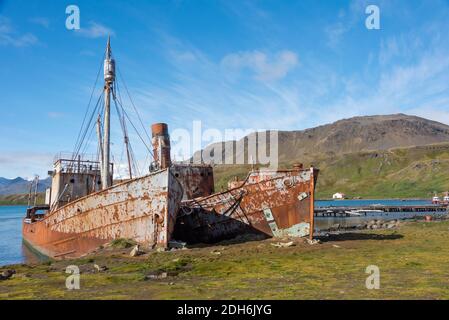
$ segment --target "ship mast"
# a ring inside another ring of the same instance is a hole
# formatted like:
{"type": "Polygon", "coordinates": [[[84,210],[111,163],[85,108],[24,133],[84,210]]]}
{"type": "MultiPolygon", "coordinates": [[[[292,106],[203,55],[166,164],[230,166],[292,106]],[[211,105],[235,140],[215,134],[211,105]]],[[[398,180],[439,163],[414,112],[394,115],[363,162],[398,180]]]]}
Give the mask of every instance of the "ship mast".
{"type": "Polygon", "coordinates": [[[113,84],[115,80],[115,63],[114,59],[112,59],[110,43],[110,37],[108,37],[107,47],[106,52],[106,57],[104,63],[104,99],[105,103],[104,120],[103,143],[103,155],[101,163],[101,180],[103,189],[108,188],[111,184],[111,180],[109,168],[110,166],[110,101],[113,84]]]}

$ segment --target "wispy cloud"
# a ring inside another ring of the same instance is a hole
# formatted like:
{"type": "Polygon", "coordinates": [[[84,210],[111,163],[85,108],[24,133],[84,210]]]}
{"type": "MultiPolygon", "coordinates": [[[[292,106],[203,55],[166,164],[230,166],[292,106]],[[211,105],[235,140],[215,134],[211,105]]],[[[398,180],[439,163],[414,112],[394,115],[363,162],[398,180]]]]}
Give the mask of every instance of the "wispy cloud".
{"type": "Polygon", "coordinates": [[[65,114],[61,112],[48,112],[47,114],[49,118],[54,119],[56,119],[64,117],[65,114]]]}
{"type": "Polygon", "coordinates": [[[287,50],[276,53],[273,57],[270,57],[265,53],[258,51],[233,53],[227,55],[222,59],[221,64],[227,70],[239,72],[243,70],[248,69],[254,73],[256,79],[263,81],[272,81],[284,78],[287,74],[290,71],[298,65],[298,58],[295,52],[287,50]]]}
{"type": "Polygon", "coordinates": [[[82,36],[89,38],[99,38],[109,36],[114,36],[115,32],[111,29],[108,27],[96,22],[93,21],[89,22],[88,27],[83,27],[83,26],[78,30],[76,30],[76,33],[82,36]]]}
{"type": "Polygon", "coordinates": [[[334,98],[325,108],[326,112],[322,112],[322,108],[316,106],[310,109],[310,117],[319,118],[321,122],[329,122],[344,118],[361,115],[398,113],[399,112],[415,115],[449,124],[449,114],[448,110],[449,100],[449,49],[431,47],[425,52],[420,51],[420,55],[404,65],[394,64],[378,71],[377,79],[374,83],[366,81],[358,75],[344,82],[340,96],[334,98]]]}
{"type": "Polygon", "coordinates": [[[20,34],[14,29],[10,20],[4,16],[0,16],[0,45],[6,46],[23,47],[35,44],[38,42],[38,38],[31,33],[20,34]]]}
{"type": "Polygon", "coordinates": [[[151,85],[147,84],[132,89],[138,106],[146,106],[140,110],[145,118],[152,119],[163,118],[170,122],[172,128],[188,128],[194,120],[201,120],[205,128],[215,128],[222,130],[229,128],[253,128],[257,130],[287,127],[293,127],[300,121],[302,112],[298,107],[298,98],[296,92],[287,90],[281,83],[283,79],[289,72],[293,72],[299,63],[297,55],[290,51],[285,51],[270,53],[270,50],[232,53],[217,59],[212,58],[202,51],[191,44],[163,33],[157,40],[161,43],[161,52],[166,52],[165,59],[171,66],[169,73],[172,80],[167,84],[157,83],[151,85]],[[233,77],[229,75],[234,71],[242,76],[233,77]]]}
{"type": "Polygon", "coordinates": [[[9,169],[6,171],[2,170],[2,176],[8,178],[14,178],[20,176],[25,178],[33,177],[36,173],[42,178],[47,178],[47,170],[51,167],[53,160],[54,155],[47,153],[19,152],[9,152],[0,154],[0,167],[9,169]]]}
{"type": "Polygon", "coordinates": [[[32,23],[48,29],[50,26],[50,20],[48,18],[42,17],[33,17],[35,18],[31,18],[30,21],[32,23]]]}
{"type": "Polygon", "coordinates": [[[351,29],[352,25],[353,24],[346,21],[342,21],[343,17],[347,16],[343,13],[342,12],[341,16],[338,21],[331,25],[325,27],[325,32],[327,36],[327,44],[329,47],[334,48],[338,45],[339,45],[345,33],[346,33],[351,29]]]}

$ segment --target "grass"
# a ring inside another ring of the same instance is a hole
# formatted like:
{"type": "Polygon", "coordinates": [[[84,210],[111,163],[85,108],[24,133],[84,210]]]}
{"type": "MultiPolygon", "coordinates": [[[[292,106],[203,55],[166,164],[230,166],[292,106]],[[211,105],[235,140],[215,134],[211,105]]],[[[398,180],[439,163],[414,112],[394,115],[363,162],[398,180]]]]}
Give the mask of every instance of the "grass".
{"type": "Polygon", "coordinates": [[[129,248],[136,245],[137,244],[136,241],[135,241],[131,239],[126,239],[120,238],[112,241],[111,241],[110,245],[114,248],[122,249],[127,248],[129,248]]]}
{"type": "Polygon", "coordinates": [[[254,241],[240,244],[220,245],[167,252],[153,252],[140,257],[131,258],[127,254],[115,253],[106,253],[93,257],[70,261],[61,261],[48,264],[12,266],[18,272],[13,278],[2,282],[0,286],[0,299],[449,299],[449,270],[443,266],[449,264],[449,221],[437,222],[409,222],[394,230],[370,231],[336,236],[330,241],[313,246],[300,242],[295,247],[277,248],[271,245],[274,240],[254,241]],[[88,272],[81,274],[81,290],[68,291],[65,287],[65,266],[70,265],[88,266],[95,264],[108,266],[108,271],[100,273],[88,272]],[[380,268],[380,290],[369,290],[365,288],[366,267],[373,264],[380,268]],[[162,279],[149,279],[145,276],[155,272],[169,272],[170,276],[162,279]]]}

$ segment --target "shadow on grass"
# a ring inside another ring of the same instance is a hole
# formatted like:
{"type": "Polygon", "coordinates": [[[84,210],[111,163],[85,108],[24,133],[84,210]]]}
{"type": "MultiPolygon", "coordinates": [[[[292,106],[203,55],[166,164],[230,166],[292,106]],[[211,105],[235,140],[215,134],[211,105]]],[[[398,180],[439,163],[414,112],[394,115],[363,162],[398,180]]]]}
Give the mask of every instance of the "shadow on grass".
{"type": "Polygon", "coordinates": [[[403,238],[403,235],[399,234],[391,234],[387,235],[383,234],[358,233],[357,233],[343,233],[339,234],[329,234],[328,236],[324,237],[317,237],[320,241],[324,242],[335,241],[341,241],[362,240],[395,240],[403,238]]]}

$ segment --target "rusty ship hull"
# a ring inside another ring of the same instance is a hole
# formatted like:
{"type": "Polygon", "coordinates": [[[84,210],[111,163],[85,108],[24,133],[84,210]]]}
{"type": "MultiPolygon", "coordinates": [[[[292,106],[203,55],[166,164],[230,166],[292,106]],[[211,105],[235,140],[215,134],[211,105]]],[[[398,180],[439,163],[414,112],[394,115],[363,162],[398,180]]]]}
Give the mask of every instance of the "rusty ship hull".
{"type": "Polygon", "coordinates": [[[268,237],[282,237],[286,236],[301,237],[313,237],[314,221],[314,197],[315,185],[318,174],[318,169],[311,168],[306,170],[301,169],[265,171],[254,171],[250,173],[245,181],[232,189],[205,197],[183,202],[178,215],[174,234],[174,238],[191,243],[212,243],[249,233],[258,234],[268,237]]]}
{"type": "Polygon", "coordinates": [[[182,187],[169,168],[135,179],[121,183],[73,201],[57,209],[42,215],[29,214],[23,221],[23,238],[25,243],[43,255],[54,258],[74,258],[82,256],[115,239],[123,238],[132,239],[139,243],[151,246],[167,247],[174,229],[176,221],[176,214],[183,195],[182,187]]]}

